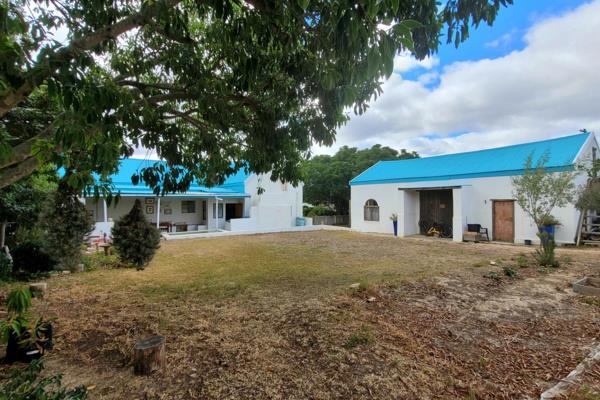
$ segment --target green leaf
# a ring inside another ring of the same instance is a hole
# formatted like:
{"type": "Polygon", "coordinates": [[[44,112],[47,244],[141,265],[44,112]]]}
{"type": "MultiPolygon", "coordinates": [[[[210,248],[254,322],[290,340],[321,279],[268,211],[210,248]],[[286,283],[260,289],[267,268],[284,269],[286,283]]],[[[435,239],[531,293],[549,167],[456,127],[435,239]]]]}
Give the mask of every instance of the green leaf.
{"type": "Polygon", "coordinates": [[[297,3],[300,8],[304,10],[307,10],[309,6],[310,0],[297,0],[297,3]]]}

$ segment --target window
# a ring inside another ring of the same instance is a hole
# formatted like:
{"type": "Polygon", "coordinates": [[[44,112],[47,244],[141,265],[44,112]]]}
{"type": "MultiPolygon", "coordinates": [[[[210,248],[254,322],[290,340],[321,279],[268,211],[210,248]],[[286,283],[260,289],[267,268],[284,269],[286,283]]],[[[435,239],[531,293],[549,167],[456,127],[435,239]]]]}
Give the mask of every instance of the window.
{"type": "Polygon", "coordinates": [[[370,199],[365,203],[364,210],[364,220],[367,221],[379,221],[379,208],[378,204],[375,200],[371,199],[370,199]]]}
{"type": "Polygon", "coordinates": [[[184,201],[181,201],[181,209],[182,214],[190,213],[194,213],[196,212],[195,207],[195,201],[186,200],[182,200],[184,201]]]}
{"type": "Polygon", "coordinates": [[[592,150],[592,160],[594,163],[597,159],[597,148],[593,147],[592,150]]]}
{"type": "Polygon", "coordinates": [[[202,201],[202,220],[205,221],[206,221],[207,217],[207,203],[206,201],[202,201]]]}
{"type": "MultiPolygon", "coordinates": [[[[223,218],[223,203],[219,203],[218,214],[218,218],[223,218]]],[[[213,218],[216,218],[216,203],[213,203],[213,218]]]]}

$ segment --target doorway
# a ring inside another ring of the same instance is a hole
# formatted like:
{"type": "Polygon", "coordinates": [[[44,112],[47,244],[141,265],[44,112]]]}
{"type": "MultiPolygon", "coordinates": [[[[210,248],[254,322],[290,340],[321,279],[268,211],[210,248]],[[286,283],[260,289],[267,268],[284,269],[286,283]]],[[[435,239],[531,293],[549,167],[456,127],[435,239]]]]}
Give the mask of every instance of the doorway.
{"type": "Polygon", "coordinates": [[[421,190],[419,193],[419,206],[420,210],[419,219],[419,224],[420,234],[427,234],[430,228],[436,226],[447,232],[451,235],[453,216],[453,195],[452,190],[442,189],[438,190],[421,190]]]}
{"type": "Polygon", "coordinates": [[[225,217],[226,221],[228,221],[233,218],[242,218],[243,216],[243,204],[241,203],[226,203],[225,206],[225,217]]]}
{"type": "Polygon", "coordinates": [[[493,214],[493,241],[510,242],[514,242],[514,200],[492,200],[493,214]]]}

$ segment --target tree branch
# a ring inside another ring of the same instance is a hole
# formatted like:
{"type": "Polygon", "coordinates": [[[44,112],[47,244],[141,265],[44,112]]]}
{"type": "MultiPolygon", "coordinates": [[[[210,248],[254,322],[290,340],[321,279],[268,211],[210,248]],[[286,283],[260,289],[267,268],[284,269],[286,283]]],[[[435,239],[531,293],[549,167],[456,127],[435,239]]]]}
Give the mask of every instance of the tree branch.
{"type": "Polygon", "coordinates": [[[0,189],[1,189],[11,184],[16,182],[21,179],[30,175],[39,167],[39,161],[34,155],[17,164],[1,171],[0,172],[0,189]]]}
{"type": "MultiPolygon", "coordinates": [[[[133,29],[144,25],[159,13],[160,9],[162,8],[160,4],[155,3],[144,10],[124,18],[114,24],[101,28],[90,34],[79,39],[73,40],[68,46],[61,49],[47,59],[43,64],[39,64],[29,72],[29,78],[14,91],[10,91],[5,95],[0,98],[0,118],[17,105],[28,97],[34,89],[38,87],[43,81],[53,74],[58,67],[68,62],[81,52],[91,50],[96,46],[110,39],[115,39],[119,36],[133,29]]],[[[173,7],[183,0],[164,0],[165,7],[173,7]]]]}

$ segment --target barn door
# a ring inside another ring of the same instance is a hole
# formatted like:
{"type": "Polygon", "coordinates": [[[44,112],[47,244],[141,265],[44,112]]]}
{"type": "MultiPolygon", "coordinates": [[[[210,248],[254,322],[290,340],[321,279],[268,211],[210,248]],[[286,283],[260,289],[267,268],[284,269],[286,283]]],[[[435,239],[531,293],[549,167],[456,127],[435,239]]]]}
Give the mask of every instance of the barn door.
{"type": "Polygon", "coordinates": [[[493,200],[493,241],[514,242],[514,201],[510,200],[493,200]]]}

